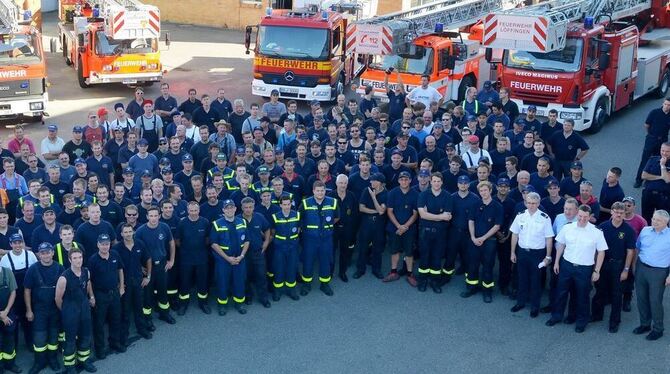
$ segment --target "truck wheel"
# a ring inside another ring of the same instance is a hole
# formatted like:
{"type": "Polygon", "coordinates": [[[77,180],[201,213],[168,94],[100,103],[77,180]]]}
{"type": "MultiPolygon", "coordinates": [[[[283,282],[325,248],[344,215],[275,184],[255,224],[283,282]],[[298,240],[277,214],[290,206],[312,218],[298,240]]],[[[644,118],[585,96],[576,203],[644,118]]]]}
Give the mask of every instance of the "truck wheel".
{"type": "Polygon", "coordinates": [[[655,94],[658,98],[665,98],[668,93],[668,92],[670,85],[670,71],[666,69],[659,83],[659,87],[656,89],[655,94]]]}
{"type": "Polygon", "coordinates": [[[590,126],[586,131],[591,134],[597,133],[601,130],[603,125],[604,125],[608,118],[607,110],[606,97],[601,97],[597,102],[594,113],[594,116],[590,126]]]}
{"type": "Polygon", "coordinates": [[[88,88],[91,86],[86,82],[86,78],[83,75],[83,71],[82,64],[80,63],[77,70],[77,74],[79,86],[82,88],[88,88]]]}
{"type": "Polygon", "coordinates": [[[469,87],[474,87],[476,86],[476,82],[472,76],[466,76],[461,82],[459,87],[458,90],[458,96],[457,103],[460,103],[465,99],[466,91],[469,87]]]}

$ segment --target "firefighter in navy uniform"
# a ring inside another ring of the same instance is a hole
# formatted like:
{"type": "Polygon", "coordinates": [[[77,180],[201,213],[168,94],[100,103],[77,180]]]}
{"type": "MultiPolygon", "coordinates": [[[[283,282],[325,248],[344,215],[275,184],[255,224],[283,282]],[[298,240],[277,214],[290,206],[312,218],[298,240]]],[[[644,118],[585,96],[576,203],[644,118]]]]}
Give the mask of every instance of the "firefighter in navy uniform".
{"type": "Polygon", "coordinates": [[[457,184],[458,190],[452,194],[453,206],[451,226],[449,230],[448,239],[448,244],[446,252],[444,265],[442,269],[443,276],[442,281],[443,285],[449,282],[454,275],[458,273],[455,267],[456,257],[460,256],[460,265],[459,269],[464,273],[467,268],[467,256],[469,244],[468,225],[468,218],[470,210],[480,201],[479,196],[469,190],[470,178],[466,175],[460,175],[457,180],[457,184]]]}
{"type": "Polygon", "coordinates": [[[59,327],[60,329],[60,314],[55,303],[55,292],[57,281],[64,270],[63,266],[54,261],[54,249],[50,243],[41,243],[38,247],[38,254],[39,262],[30,266],[26,275],[24,285],[24,291],[26,306],[26,318],[33,323],[33,349],[35,354],[34,363],[29,373],[38,373],[48,365],[52,370],[57,372],[61,368],[57,358],[59,327]]]}
{"type": "Polygon", "coordinates": [[[349,178],[343,174],[339,174],[336,179],[336,189],[327,194],[336,200],[341,212],[340,218],[335,225],[334,245],[339,251],[339,268],[338,272],[340,279],[344,282],[348,282],[348,277],[346,273],[352,258],[352,253],[355,246],[355,239],[357,230],[358,208],[358,199],[352,192],[347,189],[349,178]]]}
{"type": "Polygon", "coordinates": [[[92,329],[91,307],[95,306],[95,300],[90,282],[90,275],[88,269],[82,266],[83,262],[83,255],[82,251],[72,248],[68,254],[71,266],[60,275],[57,284],[55,298],[56,305],[60,309],[62,322],[65,333],[65,340],[63,348],[63,360],[65,368],[64,373],[71,374],[78,373],[74,365],[78,362],[86,372],[96,372],[97,368],[91,363],[90,357],[91,353],[92,329]]]}
{"type": "Polygon", "coordinates": [[[471,244],[469,250],[469,268],[466,277],[467,290],[460,294],[465,298],[472,296],[478,291],[480,269],[481,265],[481,285],[483,289],[483,299],[486,304],[492,302],[492,289],[495,285],[493,271],[497,250],[495,234],[503,223],[504,214],[502,205],[491,197],[493,186],[489,181],[482,181],[477,185],[477,189],[482,199],[480,203],[471,210],[468,222],[471,244]]]}
{"type": "Polygon", "coordinates": [[[16,355],[15,344],[15,333],[16,325],[15,321],[16,317],[13,311],[13,306],[17,296],[17,283],[13,273],[10,269],[1,266],[0,271],[0,364],[0,372],[7,370],[16,373],[21,373],[22,371],[14,362],[16,355]]]}
{"type": "Polygon", "coordinates": [[[246,233],[247,227],[245,220],[235,215],[236,208],[233,200],[227,199],[223,203],[223,217],[213,222],[210,237],[211,247],[214,251],[218,312],[220,316],[225,315],[229,297],[229,293],[232,293],[235,307],[240,314],[246,314],[246,309],[243,305],[245,298],[246,264],[244,260],[249,244],[246,233]]]}
{"type": "Polygon", "coordinates": [[[371,186],[364,189],[361,195],[359,203],[359,208],[361,219],[361,224],[359,228],[357,243],[358,249],[358,257],[356,265],[357,270],[353,276],[355,280],[364,275],[369,257],[371,259],[372,273],[377,279],[383,279],[384,277],[381,273],[381,256],[384,248],[386,219],[386,205],[388,193],[384,186],[386,182],[384,174],[380,173],[375,173],[370,178],[371,186]]]}
{"type": "Polygon", "coordinates": [[[177,227],[177,237],[180,262],[179,263],[179,293],[180,305],[177,315],[185,315],[188,306],[193,283],[195,283],[197,294],[198,304],[203,313],[210,314],[211,310],[207,301],[209,286],[208,282],[209,266],[209,254],[207,242],[209,238],[210,228],[211,224],[203,217],[199,216],[200,208],[197,202],[193,201],[188,203],[187,209],[188,215],[181,219],[177,227]]]}
{"type": "Polygon", "coordinates": [[[301,216],[303,220],[303,248],[302,259],[303,263],[302,276],[303,285],[300,294],[306,296],[311,290],[311,283],[313,279],[314,263],[318,258],[320,290],[328,296],[333,296],[333,291],[329,284],[331,280],[331,266],[333,259],[333,240],[334,226],[339,219],[339,211],[336,199],[325,196],[325,184],[320,181],[316,181],[313,186],[313,196],[303,200],[301,207],[301,216]]]}
{"type": "Polygon", "coordinates": [[[272,223],[274,231],[274,255],[272,260],[274,277],[273,286],[273,301],[280,301],[282,289],[286,287],[288,296],[294,300],[300,300],[295,288],[298,264],[299,236],[301,223],[300,221],[301,217],[299,212],[292,210],[292,202],[291,198],[287,196],[280,197],[280,205],[281,211],[276,213],[272,214],[272,223]]]}
{"type": "Polygon", "coordinates": [[[453,203],[452,197],[446,190],[442,189],[443,183],[443,175],[439,172],[431,173],[430,188],[420,193],[417,204],[417,209],[419,213],[419,250],[420,254],[418,272],[418,284],[417,289],[421,292],[425,292],[430,278],[431,287],[435,293],[442,293],[440,282],[441,263],[447,243],[446,236],[449,221],[452,219],[453,203]]]}
{"type": "MultiPolygon", "coordinates": [[[[256,294],[260,303],[266,308],[270,308],[271,304],[268,298],[268,291],[266,273],[266,266],[264,253],[271,241],[271,236],[270,223],[266,220],[262,214],[254,212],[255,202],[253,198],[249,197],[244,197],[241,202],[242,213],[240,216],[246,221],[247,227],[247,239],[249,243],[248,255],[246,260],[247,264],[247,271],[250,279],[256,288],[256,294]]],[[[249,281],[246,290],[246,305],[252,304],[253,290],[249,281]]]]}

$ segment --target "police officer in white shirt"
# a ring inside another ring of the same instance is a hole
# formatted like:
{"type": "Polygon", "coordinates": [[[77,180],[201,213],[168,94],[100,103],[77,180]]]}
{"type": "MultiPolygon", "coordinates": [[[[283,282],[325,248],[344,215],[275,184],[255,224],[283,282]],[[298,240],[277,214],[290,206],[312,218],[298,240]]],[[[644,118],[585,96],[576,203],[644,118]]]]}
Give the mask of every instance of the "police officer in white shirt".
{"type": "MultiPolygon", "coordinates": [[[[574,286],[576,303],[576,323],[575,332],[583,333],[590,319],[590,302],[589,295],[592,282],[598,281],[605,254],[608,247],[603,233],[597,227],[590,223],[591,209],[588,205],[581,205],[578,210],[577,222],[566,224],[556,236],[556,243],[557,251],[554,272],[559,276],[556,295],[552,308],[552,316],[545,324],[551,327],[562,320],[570,287],[574,286]]],[[[565,321],[569,324],[573,321],[565,321]]]]}
{"type": "Polygon", "coordinates": [[[551,254],[554,234],[550,217],[545,213],[538,210],[541,198],[537,192],[529,192],[525,199],[526,210],[516,216],[510,228],[512,233],[511,244],[511,261],[517,264],[518,286],[517,302],[510,311],[516,312],[524,308],[528,300],[531,308],[530,314],[531,318],[537,317],[539,313],[541,294],[541,271],[540,264],[544,267],[550,265],[552,260],[551,254]]]}

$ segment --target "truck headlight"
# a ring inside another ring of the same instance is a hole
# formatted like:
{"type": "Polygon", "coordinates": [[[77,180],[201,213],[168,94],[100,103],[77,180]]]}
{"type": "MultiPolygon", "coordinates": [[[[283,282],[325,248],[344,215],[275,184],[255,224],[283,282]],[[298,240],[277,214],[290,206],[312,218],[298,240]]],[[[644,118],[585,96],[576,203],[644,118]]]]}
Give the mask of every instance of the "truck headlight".
{"type": "Polygon", "coordinates": [[[253,88],[252,89],[260,92],[264,92],[266,91],[266,87],[264,86],[259,85],[255,85],[251,87],[253,88]]]}
{"type": "Polygon", "coordinates": [[[151,70],[154,70],[158,69],[158,64],[156,63],[151,63],[147,65],[147,68],[151,70]]]}

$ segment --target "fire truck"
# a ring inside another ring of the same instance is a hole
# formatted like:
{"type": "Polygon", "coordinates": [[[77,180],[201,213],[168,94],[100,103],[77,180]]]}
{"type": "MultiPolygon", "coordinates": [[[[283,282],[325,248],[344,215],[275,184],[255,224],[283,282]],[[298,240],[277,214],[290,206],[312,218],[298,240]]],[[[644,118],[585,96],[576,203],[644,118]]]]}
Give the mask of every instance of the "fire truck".
{"type": "Polygon", "coordinates": [[[59,34],[66,63],[76,68],[79,85],[84,89],[94,84],[113,83],[121,83],[126,85],[151,84],[162,79],[163,74],[158,43],[160,35],[160,13],[157,7],[144,4],[136,0],[60,0],[59,5],[59,34]]]}
{"type": "Polygon", "coordinates": [[[36,120],[41,121],[48,100],[47,85],[46,58],[42,44],[42,37],[38,29],[31,24],[31,12],[21,12],[14,0],[0,0],[0,118],[17,118],[25,116],[31,116],[36,120]]]}
{"type": "Polygon", "coordinates": [[[539,116],[546,116],[550,109],[559,111],[559,120],[573,119],[577,131],[598,132],[614,112],[631,105],[633,101],[649,93],[654,93],[661,97],[667,94],[670,83],[670,28],[670,18],[667,2],[660,0],[552,0],[538,5],[492,13],[486,17],[484,24],[484,46],[505,49],[501,60],[500,83],[511,89],[511,97],[524,113],[530,105],[536,105],[539,116]]]}
{"type": "MultiPolygon", "coordinates": [[[[392,69],[399,73],[407,91],[420,85],[421,76],[425,74],[429,76],[430,85],[436,88],[446,100],[463,100],[467,88],[481,86],[491,75],[490,65],[485,58],[485,51],[481,46],[482,30],[481,19],[492,12],[509,8],[519,5],[521,1],[507,0],[441,0],[402,11],[356,22],[347,31],[347,47],[359,54],[365,54],[370,57],[366,69],[361,76],[361,85],[356,91],[362,94],[366,85],[373,86],[374,95],[382,101],[388,100],[384,83],[386,72],[392,69]]],[[[396,74],[389,75],[389,86],[397,84],[396,74]]]]}
{"type": "Polygon", "coordinates": [[[252,94],[268,98],[273,90],[278,90],[281,98],[304,100],[331,101],[344,91],[344,87],[361,72],[364,66],[362,60],[348,49],[345,42],[345,33],[350,23],[367,15],[361,9],[362,1],[361,2],[335,3],[328,7],[313,4],[306,7],[287,10],[275,10],[268,8],[265,15],[257,26],[247,26],[245,40],[246,52],[249,54],[253,28],[258,28],[254,50],[252,94]]]}

